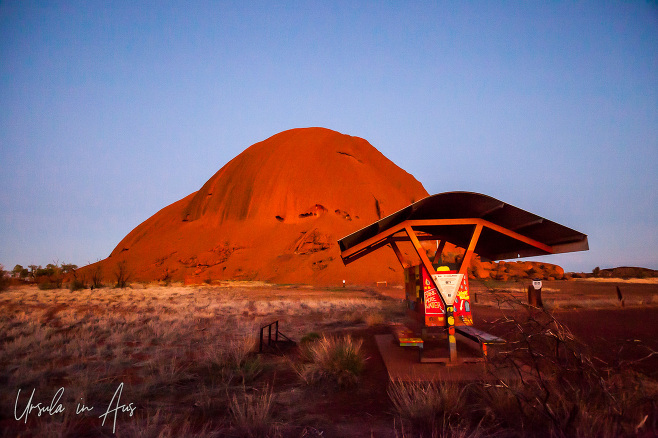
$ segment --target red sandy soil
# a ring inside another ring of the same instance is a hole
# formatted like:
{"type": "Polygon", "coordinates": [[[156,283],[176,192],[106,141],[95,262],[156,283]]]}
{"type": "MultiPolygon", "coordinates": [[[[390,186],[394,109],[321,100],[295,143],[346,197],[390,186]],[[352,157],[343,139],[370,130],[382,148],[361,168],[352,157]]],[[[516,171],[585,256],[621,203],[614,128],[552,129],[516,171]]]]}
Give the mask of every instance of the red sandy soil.
{"type": "MultiPolygon", "coordinates": [[[[565,310],[557,310],[553,314],[558,321],[565,325],[586,348],[589,353],[595,360],[595,365],[602,368],[632,370],[644,373],[654,379],[658,379],[658,353],[651,355],[652,351],[658,352],[658,306],[645,306],[647,307],[591,309],[586,308],[565,310]]],[[[474,324],[480,328],[498,334],[495,325],[491,323],[504,314],[509,315],[509,311],[488,307],[473,307],[474,324]]]]}
{"type": "Polygon", "coordinates": [[[132,281],[183,280],[189,283],[213,279],[264,280],[276,283],[339,284],[344,280],[349,284],[379,281],[400,282],[402,277],[400,265],[392,251],[382,251],[375,257],[367,257],[345,267],[341,260],[337,240],[428,195],[420,182],[389,160],[365,140],[322,128],[305,128],[285,131],[251,146],[224,166],[198,191],[164,208],[130,232],[117,246],[108,258],[80,270],[79,274],[89,280],[98,266],[107,282],[112,280],[120,262],[125,262],[132,281]]]}

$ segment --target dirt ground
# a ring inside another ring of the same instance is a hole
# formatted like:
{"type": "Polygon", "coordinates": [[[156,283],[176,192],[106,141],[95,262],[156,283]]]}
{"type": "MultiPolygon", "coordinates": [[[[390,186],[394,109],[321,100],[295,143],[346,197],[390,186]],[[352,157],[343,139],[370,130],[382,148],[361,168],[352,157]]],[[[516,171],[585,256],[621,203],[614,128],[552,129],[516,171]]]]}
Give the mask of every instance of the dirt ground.
{"type": "MultiPolygon", "coordinates": [[[[591,280],[557,281],[543,281],[542,297],[546,307],[552,311],[557,320],[566,325],[575,336],[590,349],[591,355],[600,360],[602,366],[623,367],[631,367],[658,379],[658,353],[651,355],[658,350],[658,282],[654,279],[641,280],[595,279],[591,280]],[[617,292],[618,288],[621,293],[623,301],[619,300],[617,292]]],[[[481,324],[486,328],[494,317],[502,312],[493,306],[474,308],[475,325],[481,324]]],[[[514,295],[522,300],[527,296],[525,291],[530,282],[524,282],[522,286],[514,285],[510,287],[514,295]]],[[[478,284],[478,289],[484,285],[478,284]]]]}

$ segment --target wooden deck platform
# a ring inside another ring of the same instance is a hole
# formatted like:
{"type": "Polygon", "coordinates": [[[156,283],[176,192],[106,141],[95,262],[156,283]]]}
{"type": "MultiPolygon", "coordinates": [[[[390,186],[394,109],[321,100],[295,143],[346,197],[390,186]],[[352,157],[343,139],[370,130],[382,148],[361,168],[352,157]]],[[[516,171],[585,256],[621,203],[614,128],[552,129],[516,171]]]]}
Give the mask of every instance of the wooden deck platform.
{"type": "MultiPolygon", "coordinates": [[[[478,381],[496,380],[491,374],[487,372],[486,363],[482,361],[480,354],[467,344],[458,341],[458,351],[459,361],[455,363],[420,363],[418,359],[418,352],[416,348],[408,348],[400,347],[393,335],[376,335],[375,340],[387,369],[390,380],[395,381],[478,381]]],[[[444,351],[436,347],[425,350],[425,354],[435,357],[450,357],[446,344],[444,351]]]]}

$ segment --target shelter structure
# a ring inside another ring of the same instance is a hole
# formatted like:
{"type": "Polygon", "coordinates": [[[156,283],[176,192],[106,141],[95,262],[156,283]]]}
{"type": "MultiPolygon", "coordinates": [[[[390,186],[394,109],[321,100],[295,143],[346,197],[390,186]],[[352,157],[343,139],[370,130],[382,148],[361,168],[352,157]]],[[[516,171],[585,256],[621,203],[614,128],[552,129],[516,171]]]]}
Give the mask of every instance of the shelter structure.
{"type": "MultiPolygon", "coordinates": [[[[474,254],[479,255],[482,259],[491,261],[588,250],[587,235],[486,195],[469,192],[447,192],[426,197],[339,240],[342,261],[346,265],[385,246],[391,247],[405,271],[408,308],[424,313],[423,335],[427,326],[438,326],[447,332],[451,363],[457,360],[455,327],[471,325],[470,308],[464,308],[463,303],[468,301],[467,271],[474,254]],[[466,250],[459,266],[451,267],[440,267],[441,254],[447,241],[466,250]],[[399,247],[399,242],[410,242],[420,261],[416,267],[404,259],[399,247]],[[437,251],[432,261],[420,242],[428,240],[437,242],[437,251]],[[422,285],[414,296],[410,287],[410,279],[422,285]],[[439,317],[427,315],[430,308],[438,308],[439,317]],[[455,309],[455,302],[462,303],[461,309],[455,309]]],[[[479,339],[481,343],[487,334],[473,330],[461,329],[461,333],[479,339]]],[[[406,333],[407,337],[401,341],[401,346],[418,344],[422,349],[422,339],[412,338],[406,333]]]]}

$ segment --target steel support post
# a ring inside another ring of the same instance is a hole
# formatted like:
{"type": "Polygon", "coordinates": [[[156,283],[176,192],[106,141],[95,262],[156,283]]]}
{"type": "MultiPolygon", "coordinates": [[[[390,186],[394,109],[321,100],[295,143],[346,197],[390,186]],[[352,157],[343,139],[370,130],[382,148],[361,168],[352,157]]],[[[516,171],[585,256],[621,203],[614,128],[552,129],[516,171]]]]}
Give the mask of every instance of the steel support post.
{"type": "MultiPolygon", "coordinates": [[[[450,357],[450,361],[453,362],[457,361],[457,352],[454,323],[453,307],[446,304],[444,299],[440,292],[438,293],[439,297],[443,303],[446,310],[446,319],[448,326],[448,341],[450,357]]],[[[411,226],[406,226],[405,230],[411,241],[421,261],[431,278],[437,291],[440,291],[440,290],[436,282],[432,276],[434,269],[427,255],[421,245],[411,226]]]]}

